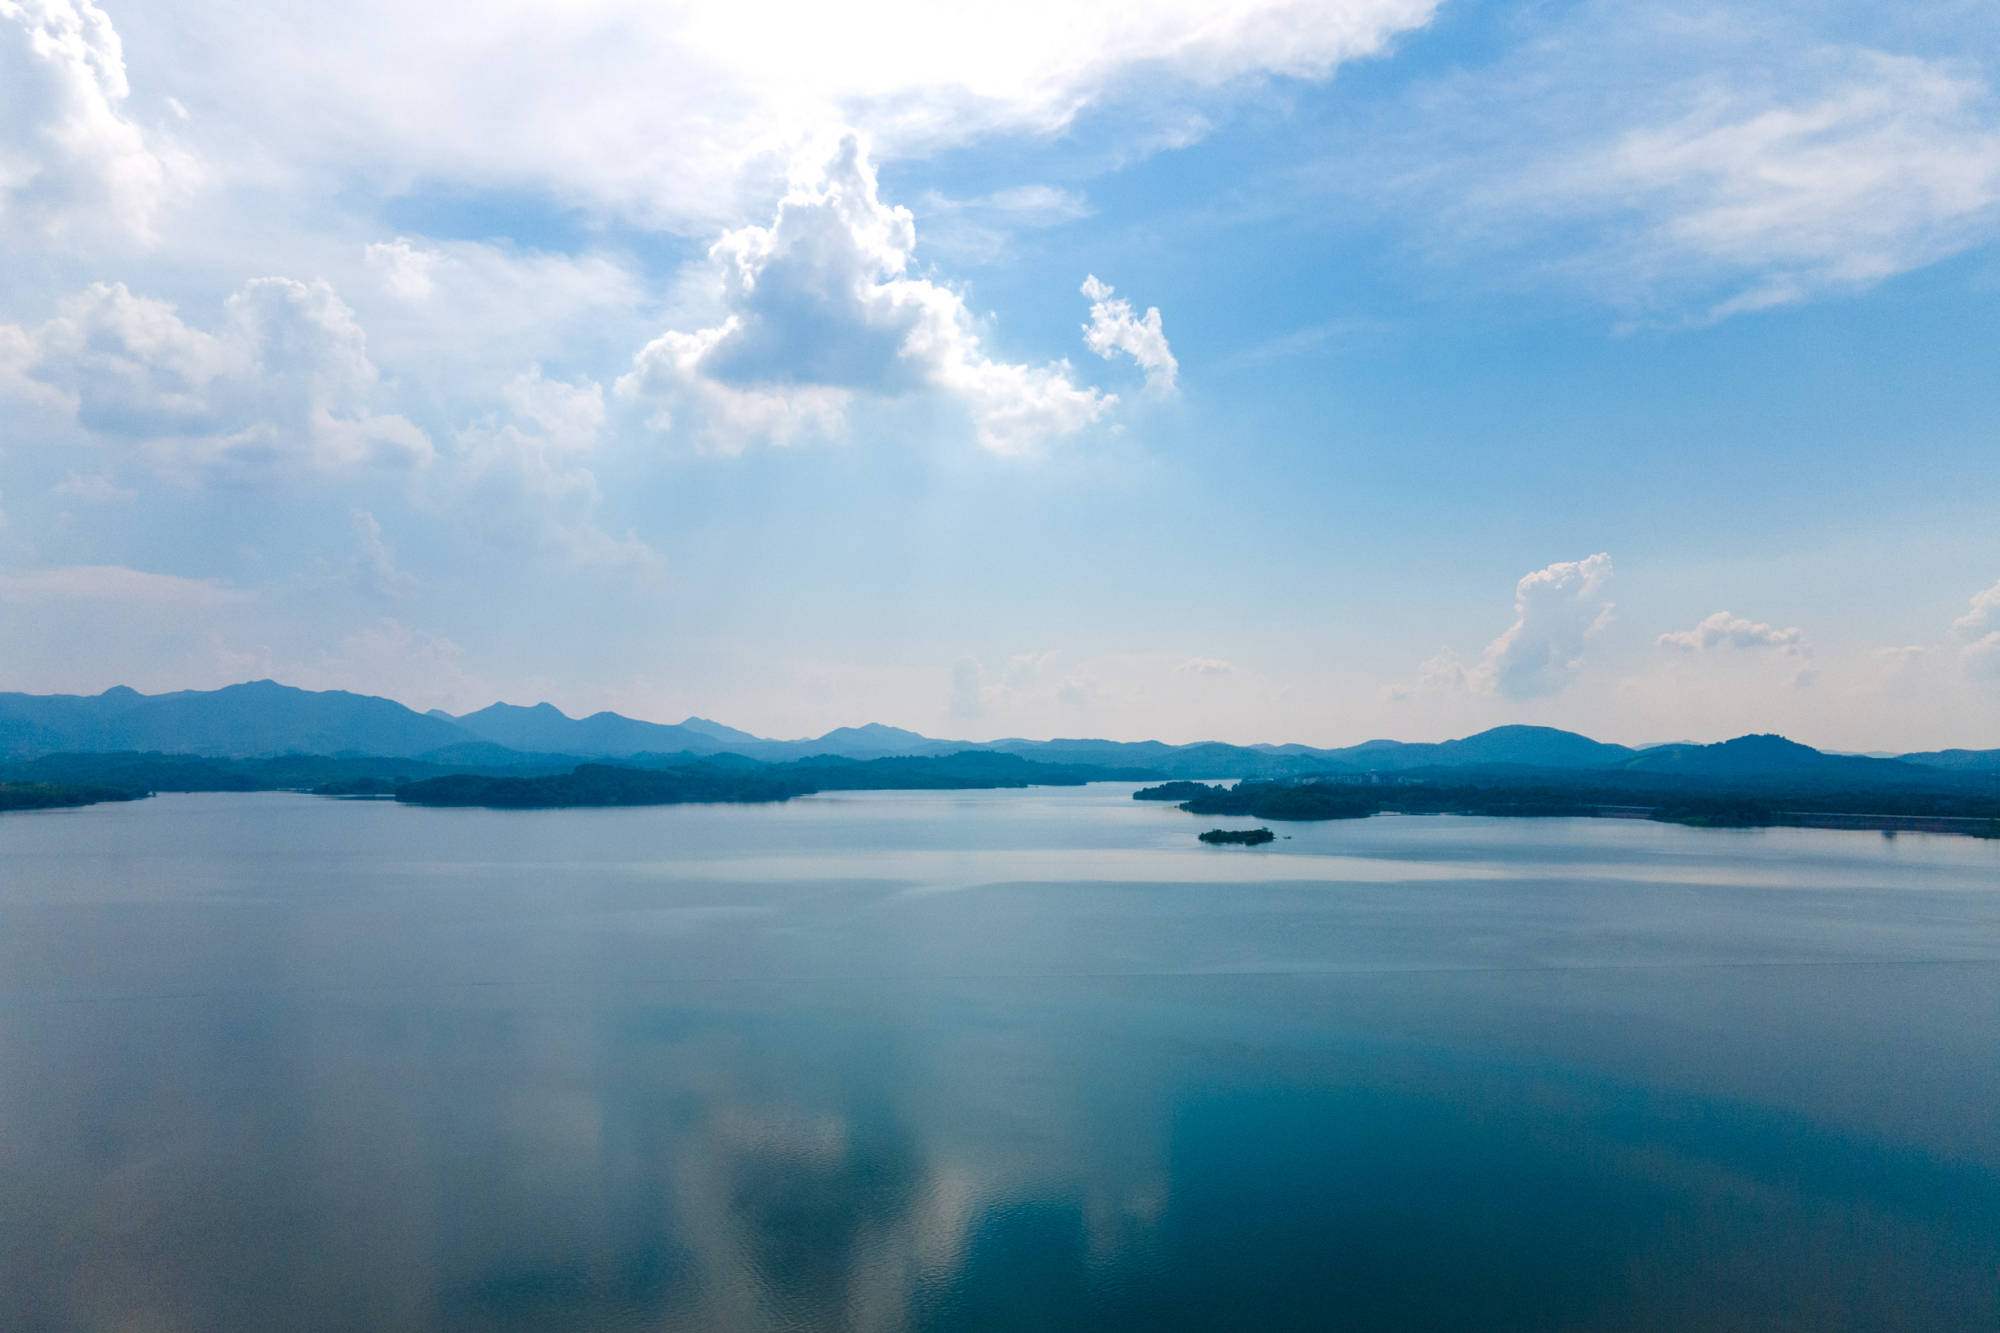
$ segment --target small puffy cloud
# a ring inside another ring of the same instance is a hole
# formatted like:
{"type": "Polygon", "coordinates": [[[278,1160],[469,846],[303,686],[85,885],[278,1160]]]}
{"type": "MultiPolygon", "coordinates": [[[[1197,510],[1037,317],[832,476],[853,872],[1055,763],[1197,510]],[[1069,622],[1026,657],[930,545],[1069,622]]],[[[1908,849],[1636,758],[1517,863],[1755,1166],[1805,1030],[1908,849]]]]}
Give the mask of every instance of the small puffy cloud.
{"type": "Polygon", "coordinates": [[[1749,650],[1762,649],[1778,649],[1790,656],[1808,655],[1810,651],[1802,631],[1796,627],[1778,629],[1766,623],[1751,621],[1723,610],[1708,616],[1691,629],[1659,635],[1657,642],[1661,647],[1686,652],[1706,652],[1728,648],[1749,650]]]}
{"type": "MultiPolygon", "coordinates": [[[[1425,691],[1457,692],[1472,689],[1474,682],[1471,673],[1457,653],[1447,648],[1421,663],[1417,670],[1416,688],[1425,691]]],[[[1411,691],[1407,686],[1391,687],[1390,696],[1397,699],[1409,698],[1411,691]]]]}
{"type": "Polygon", "coordinates": [[[157,135],[146,132],[125,111],[129,90],[121,41],[106,13],[89,0],[0,0],[0,238],[34,235],[65,244],[109,232],[149,243],[158,209],[193,176],[191,162],[157,135]]]}
{"type": "Polygon", "coordinates": [[[1614,571],[1609,554],[1599,553],[1580,561],[1556,563],[1522,577],[1516,587],[1516,622],[1488,646],[1478,667],[1467,673],[1471,685],[1515,698],[1536,697],[1560,692],[1577,669],[1587,641],[1609,622],[1614,606],[1602,594],[1614,571]]]}
{"type": "Polygon", "coordinates": [[[190,480],[209,475],[247,481],[376,465],[402,467],[425,464],[433,453],[427,436],[403,417],[371,410],[378,377],[360,326],[329,285],[273,277],[253,280],[226,301],[222,326],[212,333],[185,324],[171,304],[134,295],[122,284],[96,284],[65,302],[57,316],[26,337],[34,350],[26,373],[71,404],[78,424],[102,440],[126,442],[166,473],[190,480]]]}
{"type": "Polygon", "coordinates": [[[1954,621],[1952,628],[1962,638],[1973,639],[2000,628],[2000,582],[1974,595],[1967,613],[1954,621]]]}
{"type": "Polygon", "coordinates": [[[849,134],[828,159],[799,174],[769,226],[748,226],[725,233],[710,250],[723,317],[707,328],[663,333],[645,347],[617,390],[655,405],[654,424],[670,428],[682,414],[695,416],[704,442],[719,452],[735,452],[751,441],[777,442],[841,432],[850,402],[858,395],[892,398],[926,390],[957,399],[971,412],[980,445],[997,453],[1026,453],[1048,440],[1074,434],[1102,416],[1116,398],[1075,383],[1065,360],[1037,367],[989,358],[959,293],[908,273],[917,235],[910,210],[882,202],[874,169],[858,136],[849,134]]]}
{"type": "Polygon", "coordinates": [[[2000,582],[1972,597],[1968,612],[1953,622],[1953,631],[1965,642],[1961,650],[1961,660],[1968,672],[1976,677],[2000,681],[2000,582]]]}
{"type": "Polygon", "coordinates": [[[1224,659],[1197,657],[1189,657],[1177,664],[1173,669],[1180,674],[1211,678],[1233,675],[1237,669],[1234,663],[1224,659]]]}
{"type": "Polygon", "coordinates": [[[420,248],[406,238],[398,237],[394,241],[368,244],[364,251],[366,263],[379,277],[388,291],[402,301],[415,303],[427,300],[435,289],[434,272],[442,259],[440,252],[420,248]]]}
{"type": "Polygon", "coordinates": [[[1149,307],[1143,316],[1136,316],[1129,301],[1114,297],[1114,289],[1090,274],[1085,280],[1080,291],[1091,301],[1091,322],[1083,328],[1087,346],[1108,361],[1122,353],[1130,356],[1144,370],[1148,389],[1157,393],[1173,393],[1177,384],[1178,365],[1165,337],[1158,307],[1149,307]]]}

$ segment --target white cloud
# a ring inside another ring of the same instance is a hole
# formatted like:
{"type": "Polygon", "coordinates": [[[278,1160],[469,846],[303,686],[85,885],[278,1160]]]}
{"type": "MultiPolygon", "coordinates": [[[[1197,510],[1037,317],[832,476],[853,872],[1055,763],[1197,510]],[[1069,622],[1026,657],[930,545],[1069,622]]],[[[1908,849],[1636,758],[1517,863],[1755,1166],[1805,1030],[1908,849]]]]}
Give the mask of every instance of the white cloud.
{"type": "Polygon", "coordinates": [[[1986,679],[2000,680],[2000,631],[1993,631],[1968,644],[1963,648],[1961,656],[1966,669],[1975,676],[1986,679]]]}
{"type": "Polygon", "coordinates": [[[1176,389],[1178,365],[1164,336],[1159,308],[1149,306],[1143,317],[1135,316],[1130,302],[1113,296],[1114,289],[1091,275],[1085,278],[1081,291],[1091,302],[1091,323],[1083,328],[1087,346],[1108,361],[1121,352],[1130,356],[1145,372],[1148,390],[1168,395],[1176,389]]]}
{"type": "Polygon", "coordinates": [[[1976,54],[1988,35],[1967,14],[1961,29],[1941,19],[1924,34],[1930,55],[1894,53],[1915,35],[1890,6],[1847,32],[1863,39],[1829,44],[1834,25],[1813,10],[1707,5],[1668,8],[1633,0],[1549,9],[1489,64],[1461,67],[1421,85],[1386,118],[1334,147],[1317,170],[1356,202],[1385,201],[1402,216],[1407,232],[1458,266],[1472,257],[1507,285],[1573,284],[1640,317],[1706,321],[1857,290],[2000,236],[2000,101],[1976,54]]]}
{"type": "Polygon", "coordinates": [[[1212,678],[1233,675],[1237,669],[1234,663],[1224,659],[1197,657],[1189,657],[1178,663],[1173,669],[1180,674],[1212,678]]]}
{"type": "Polygon", "coordinates": [[[432,456],[429,439],[405,418],[371,411],[377,376],[355,317],[327,284],[260,277],[228,298],[220,331],[211,333],[184,324],[171,304],[133,295],[123,284],[97,284],[64,302],[60,313],[29,336],[35,353],[27,374],[65,396],[79,424],[101,439],[127,441],[161,471],[189,480],[216,475],[240,481],[334,471],[368,465],[420,466],[432,456]]]}
{"type": "Polygon", "coordinates": [[[1602,594],[1613,573],[1611,558],[1602,552],[1580,561],[1556,563],[1522,577],[1516,587],[1516,622],[1486,648],[1480,664],[1465,675],[1470,685],[1479,690],[1492,690],[1512,698],[1545,696],[1560,691],[1576,672],[1587,641],[1608,623],[1614,607],[1602,594]]]}
{"type": "Polygon", "coordinates": [[[1974,638],[1996,629],[2000,629],[2000,582],[1974,595],[1967,613],[1954,621],[1952,627],[1955,633],[1964,638],[1974,638]]]}
{"type": "Polygon", "coordinates": [[[1044,184],[1018,185],[971,198],[952,198],[932,189],[920,198],[917,214],[923,221],[926,247],[929,253],[992,266],[1008,260],[1015,232],[1059,226],[1094,216],[1094,209],[1081,192],[1044,184]]]}
{"type": "Polygon", "coordinates": [[[1948,64],[1863,50],[1823,53],[1817,61],[1819,85],[1785,98],[1748,90],[1711,90],[1684,116],[1625,132],[1608,150],[1579,162],[1574,180],[1606,197],[1637,203],[1650,215],[1643,242],[1648,250],[1743,275],[1752,285],[1716,305],[1712,314],[1731,314],[1800,299],[1827,289],[1856,288],[1934,261],[1991,236],[2000,222],[2000,121],[1985,83],[1948,64]]]}
{"type": "Polygon", "coordinates": [[[26,405],[60,413],[72,410],[72,403],[60,390],[34,377],[33,372],[40,355],[37,340],[29,331],[16,325],[0,324],[0,401],[26,405]]]}
{"type": "Polygon", "coordinates": [[[1087,199],[1074,190],[1042,184],[1030,184],[1002,189],[967,202],[964,206],[988,210],[1004,215],[1019,225],[1035,227],[1056,225],[1089,217],[1093,211],[1087,199]]]}
{"type": "Polygon", "coordinates": [[[588,458],[597,449],[606,418],[603,386],[586,378],[573,382],[546,378],[538,365],[513,378],[500,392],[504,407],[456,433],[449,485],[451,511],[470,527],[501,546],[553,549],[575,565],[658,573],[662,566],[658,554],[636,538],[614,539],[599,527],[594,516],[601,494],[588,458]]]}
{"type": "Polygon", "coordinates": [[[0,237],[19,241],[30,235],[64,244],[111,234],[151,242],[159,208],[193,177],[191,161],[159,135],[142,129],[125,111],[130,92],[120,38],[106,13],[89,0],[0,0],[0,237]]]}
{"type": "Polygon", "coordinates": [[[602,386],[587,379],[572,383],[546,378],[538,365],[512,379],[500,392],[506,413],[494,412],[457,433],[457,459],[462,477],[475,478],[505,472],[527,492],[552,500],[579,494],[593,501],[598,497],[595,477],[583,459],[594,450],[606,416],[602,386]]]}
{"type": "Polygon", "coordinates": [[[1691,629],[1663,634],[1656,639],[1659,646],[1686,652],[1705,652],[1723,648],[1746,649],[1772,648],[1781,650],[1789,656],[1809,655],[1810,651],[1802,631],[1796,627],[1778,629],[1768,624],[1735,616],[1726,611],[1720,611],[1707,617],[1691,629]]]}
{"type": "Polygon", "coordinates": [[[393,241],[368,244],[365,249],[366,262],[380,277],[385,287],[400,300],[413,303],[428,300],[435,288],[433,273],[442,257],[437,251],[420,248],[404,237],[397,237],[393,241]]]}
{"type": "Polygon", "coordinates": [[[1962,663],[1967,671],[1975,677],[2000,681],[2000,582],[1972,597],[1968,612],[1953,622],[1953,631],[1965,642],[1960,653],[1962,663]]]}
{"type": "Polygon", "coordinates": [[[708,447],[731,453],[755,440],[783,443],[804,436],[838,434],[854,396],[896,397],[927,389],[958,399],[971,413],[980,445],[999,454],[1028,453],[1048,440],[1073,434],[1104,415],[1116,398],[1075,383],[1066,360],[1038,367],[997,361],[987,355],[960,294],[931,280],[907,276],[917,236],[910,210],[882,202],[874,169],[858,137],[848,134],[830,157],[803,172],[780,203],[772,224],[727,231],[710,250],[723,315],[714,325],[691,332],[669,331],[646,345],[617,389],[656,404],[655,424],[666,427],[682,412],[694,415],[708,447]]]}
{"type": "MultiPolygon", "coordinates": [[[[406,390],[422,392],[461,413],[486,404],[482,397],[525,364],[603,365],[624,359],[658,319],[648,285],[630,256],[596,248],[573,254],[535,250],[499,241],[456,241],[402,236],[360,247],[361,266],[348,270],[345,282],[368,330],[370,351],[406,390]]],[[[352,260],[353,250],[328,256],[329,265],[352,260]]]]}
{"type": "Polygon", "coordinates": [[[407,596],[417,588],[417,579],[399,567],[394,550],[384,539],[381,524],[372,512],[358,508],[351,511],[352,530],[356,545],[356,554],[349,563],[349,571],[356,586],[368,595],[393,598],[407,596]]]}
{"type": "Polygon", "coordinates": [[[174,607],[189,609],[206,608],[244,600],[249,594],[218,582],[138,570],[120,566],[92,565],[47,568],[29,571],[0,571],[0,601],[15,603],[52,602],[56,603],[97,602],[129,603],[151,608],[174,607]]]}
{"type": "Polygon", "coordinates": [[[288,11],[281,39],[231,5],[191,2],[149,26],[203,124],[216,121],[288,169],[402,185],[437,180],[548,192],[566,201],[697,232],[738,217],[747,164],[776,161],[828,124],[858,124],[894,155],[946,147],[997,131],[1053,132],[1143,71],[1155,100],[1162,82],[1196,90],[1263,73],[1321,79],[1343,62],[1383,52],[1397,35],[1429,23],[1436,0],[1155,0],[1150,4],[1032,0],[1009,6],[934,5],[908,0],[829,6],[766,0],[681,7],[620,0],[581,5],[439,3],[418,22],[390,0],[355,0],[355,4],[288,11]]]}
{"type": "Polygon", "coordinates": [[[948,218],[957,214],[984,214],[1001,219],[1011,226],[1035,228],[1054,226],[1090,217],[1094,211],[1086,198],[1074,190],[1045,184],[1028,184],[1001,189],[972,198],[952,198],[935,191],[928,192],[921,198],[921,210],[927,220],[948,218]]]}

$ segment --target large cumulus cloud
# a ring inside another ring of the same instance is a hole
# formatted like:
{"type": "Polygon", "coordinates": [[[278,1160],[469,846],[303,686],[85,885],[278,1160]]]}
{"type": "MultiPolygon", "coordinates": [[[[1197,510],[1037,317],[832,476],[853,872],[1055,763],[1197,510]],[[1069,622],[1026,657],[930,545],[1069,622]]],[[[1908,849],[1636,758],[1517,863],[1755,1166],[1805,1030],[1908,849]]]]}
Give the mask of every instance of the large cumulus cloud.
{"type": "Polygon", "coordinates": [[[119,283],[98,283],[65,301],[57,315],[34,330],[0,327],[0,347],[14,348],[12,382],[58,404],[93,438],[133,449],[160,471],[187,481],[213,476],[242,482],[332,472],[368,465],[403,467],[427,463],[433,453],[428,436],[402,416],[374,411],[379,377],[357,320],[328,284],[270,277],[252,280],[226,300],[220,325],[211,331],[188,324],[171,304],[135,294],[119,283]]]}
{"type": "Polygon", "coordinates": [[[957,400],[970,412],[979,444],[997,453],[1025,453],[1050,440],[1074,434],[1102,417],[1117,398],[1077,382],[1066,359],[1035,366],[990,357],[961,295],[949,287],[910,273],[917,232],[909,210],[882,201],[875,171],[858,136],[849,134],[827,158],[796,179],[769,225],[728,230],[710,250],[721,317],[706,328],[667,331],[646,346],[617,386],[622,393],[654,403],[656,423],[669,426],[686,414],[710,446],[731,453],[756,440],[784,442],[808,433],[837,433],[856,394],[888,398],[929,390],[957,400]]]}
{"type": "Polygon", "coordinates": [[[1603,592],[1614,571],[1609,554],[1599,552],[1580,561],[1558,562],[1523,576],[1516,585],[1515,622],[1486,648],[1476,676],[1481,684],[1511,698],[1551,695],[1562,689],[1577,670],[1587,641],[1608,623],[1614,607],[1603,592]]]}
{"type": "Polygon", "coordinates": [[[141,126],[128,112],[129,87],[122,44],[109,16],[89,0],[0,0],[0,244],[32,237],[63,243],[109,236],[151,241],[157,211],[194,174],[192,162],[161,134],[141,126]]]}

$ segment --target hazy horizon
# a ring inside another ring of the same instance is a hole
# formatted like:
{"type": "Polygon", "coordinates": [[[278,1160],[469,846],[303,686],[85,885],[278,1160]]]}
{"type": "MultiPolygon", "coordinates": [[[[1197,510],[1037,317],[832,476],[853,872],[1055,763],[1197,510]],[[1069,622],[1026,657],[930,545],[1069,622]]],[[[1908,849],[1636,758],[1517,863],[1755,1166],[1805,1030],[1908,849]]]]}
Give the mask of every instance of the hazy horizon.
{"type": "MultiPolygon", "coordinates": [[[[646,724],[670,726],[704,723],[747,732],[760,742],[805,743],[839,731],[881,726],[916,732],[930,741],[961,741],[975,745],[1012,741],[1040,743],[1081,740],[1127,743],[1158,742],[1176,746],[1206,743],[1218,743],[1243,747],[1309,745],[1316,749],[1342,749],[1378,741],[1424,744],[1460,739],[1478,732],[1364,736],[1317,745],[1291,738],[1246,739],[1208,735],[1175,740],[1155,735],[1113,736],[1080,734],[1032,736],[1015,733],[985,735],[923,732],[870,718],[845,720],[798,735],[770,735],[735,726],[729,719],[690,714],[680,718],[650,717],[599,710],[646,724]]],[[[543,699],[527,701],[499,699],[456,712],[443,709],[422,709],[395,697],[329,686],[318,692],[340,692],[387,700],[418,713],[438,713],[457,720],[492,707],[530,709],[552,706],[571,720],[585,720],[593,714],[571,712],[543,699]]],[[[1705,738],[1688,736],[1634,741],[1614,736],[1584,734],[1595,740],[1639,750],[1676,745],[1711,745],[1742,737],[1783,734],[1761,729],[1705,738]]],[[[1828,753],[1863,753],[1889,757],[1935,750],[1979,748],[1959,745],[1856,751],[1813,745],[1828,753]]],[[[266,678],[231,682],[215,689],[272,683],[285,688],[305,688],[266,678]]],[[[71,690],[45,693],[87,698],[131,687],[119,685],[85,695],[71,690]]],[[[145,697],[177,693],[211,693],[215,690],[134,690],[145,697]]],[[[1813,746],[1811,739],[1786,735],[1786,739],[1813,746]]],[[[1497,727],[1541,724],[1499,723],[1497,727]]]]}

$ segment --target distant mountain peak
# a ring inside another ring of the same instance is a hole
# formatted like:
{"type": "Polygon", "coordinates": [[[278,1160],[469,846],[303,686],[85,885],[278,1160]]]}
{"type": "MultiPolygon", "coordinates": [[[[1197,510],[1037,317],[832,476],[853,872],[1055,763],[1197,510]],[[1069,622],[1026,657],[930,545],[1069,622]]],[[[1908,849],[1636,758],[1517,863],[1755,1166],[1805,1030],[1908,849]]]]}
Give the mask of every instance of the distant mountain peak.
{"type": "Polygon", "coordinates": [[[823,740],[832,737],[846,737],[858,739],[877,739],[903,741],[930,739],[916,732],[880,723],[871,722],[853,726],[835,728],[819,738],[823,740]]]}
{"type": "Polygon", "coordinates": [[[1721,742],[1711,748],[1742,753],[1761,752],[1792,755],[1823,753],[1813,747],[1794,741],[1775,733],[1756,733],[1741,736],[1721,742]]]}
{"type": "Polygon", "coordinates": [[[690,716],[679,724],[680,728],[729,744],[757,743],[761,738],[754,734],[699,716],[690,716]]]}
{"type": "Polygon", "coordinates": [[[472,718],[516,716],[529,716],[541,718],[569,720],[566,714],[549,702],[544,701],[531,705],[518,705],[497,701],[483,708],[460,716],[461,720],[472,718]]]}

